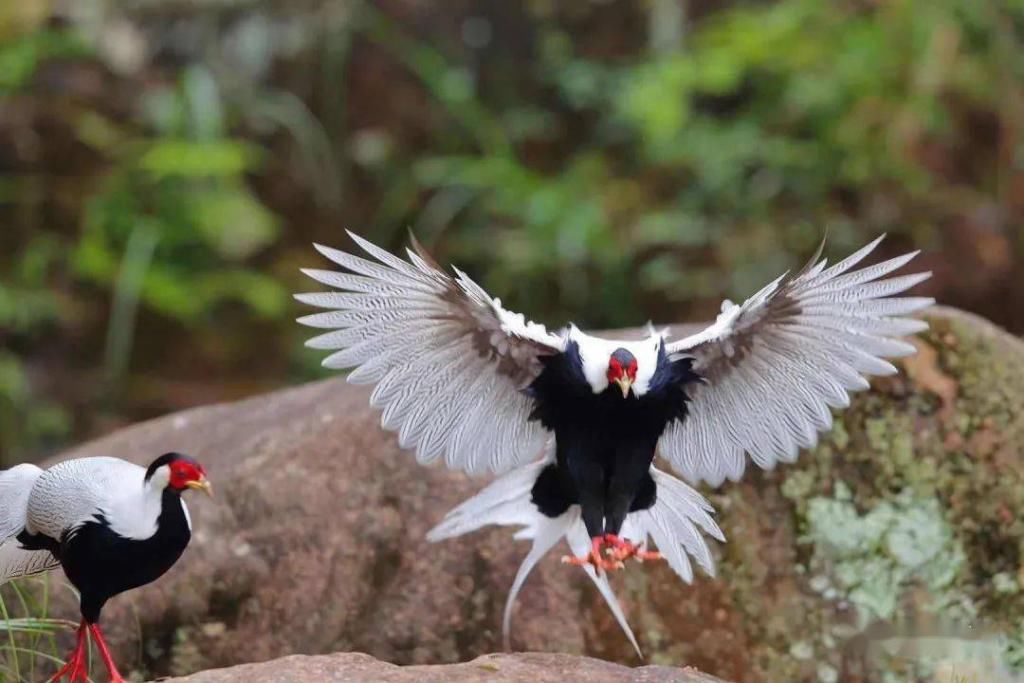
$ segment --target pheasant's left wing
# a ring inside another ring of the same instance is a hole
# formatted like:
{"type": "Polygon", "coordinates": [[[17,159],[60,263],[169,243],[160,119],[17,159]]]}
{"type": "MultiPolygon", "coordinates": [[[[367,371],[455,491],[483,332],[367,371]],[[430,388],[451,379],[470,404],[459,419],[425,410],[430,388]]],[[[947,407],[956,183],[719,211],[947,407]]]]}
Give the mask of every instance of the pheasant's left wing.
{"type": "Polygon", "coordinates": [[[894,374],[898,370],[884,359],[911,355],[916,347],[897,338],[927,329],[925,321],[907,317],[933,304],[933,299],[921,297],[893,297],[930,277],[930,273],[885,277],[914,258],[915,252],[851,272],[881,241],[882,236],[844,260],[828,268],[818,253],[799,274],[781,276],[739,306],[726,301],[716,322],[702,332],[667,345],[668,356],[693,356],[693,368],[705,381],[686,387],[691,400],[687,417],[667,428],[659,443],[659,452],[689,481],[704,480],[716,485],[726,479],[737,480],[744,470],[747,453],[762,468],[771,468],[778,460],[792,462],[801,448],[815,446],[819,433],[832,426],[831,407],[847,407],[850,391],[867,389],[865,376],[894,374]]]}

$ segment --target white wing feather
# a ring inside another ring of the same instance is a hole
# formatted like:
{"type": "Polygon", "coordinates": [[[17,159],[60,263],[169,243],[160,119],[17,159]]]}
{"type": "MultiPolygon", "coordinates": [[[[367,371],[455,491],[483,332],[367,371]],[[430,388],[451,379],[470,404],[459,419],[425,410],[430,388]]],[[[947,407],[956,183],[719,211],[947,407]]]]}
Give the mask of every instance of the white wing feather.
{"type": "Polygon", "coordinates": [[[540,371],[539,356],[564,351],[564,340],[518,314],[507,311],[464,273],[455,269],[455,278],[446,274],[415,244],[407,262],[355,235],[348,233],[376,262],[326,247],[316,246],[323,255],[351,272],[303,270],[308,276],[341,292],[297,294],[298,301],[334,310],[302,317],[298,321],[312,327],[334,330],[309,340],[308,347],[336,350],[323,363],[331,368],[353,368],[349,382],[375,385],[370,402],[382,411],[382,426],[398,433],[401,447],[415,449],[418,462],[429,463],[442,459],[448,467],[474,473],[485,471],[502,472],[523,464],[538,451],[548,433],[536,422],[528,420],[533,404],[521,391],[540,371]]]}
{"type": "Polygon", "coordinates": [[[737,480],[744,470],[747,454],[763,469],[796,459],[800,449],[815,446],[819,433],[832,427],[831,409],[849,405],[849,392],[868,388],[864,375],[889,375],[898,370],[884,359],[911,355],[916,347],[894,338],[927,330],[925,321],[906,317],[935,303],[928,297],[893,297],[930,277],[930,272],[884,278],[916,257],[917,251],[872,266],[850,271],[880,243],[882,236],[829,269],[817,256],[796,276],[783,275],[739,306],[726,301],[715,323],[699,333],[666,346],[668,354],[695,356],[694,368],[706,381],[687,390],[692,400],[686,420],[672,424],[659,441],[659,452],[688,480],[719,484],[726,479],[737,480]]]}

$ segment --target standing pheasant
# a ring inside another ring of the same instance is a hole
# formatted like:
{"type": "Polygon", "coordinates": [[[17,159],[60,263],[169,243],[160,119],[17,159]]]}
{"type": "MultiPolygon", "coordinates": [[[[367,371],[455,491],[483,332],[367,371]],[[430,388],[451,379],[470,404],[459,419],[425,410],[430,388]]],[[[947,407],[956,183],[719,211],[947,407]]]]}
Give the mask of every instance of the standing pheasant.
{"type": "Polygon", "coordinates": [[[125,683],[117,669],[99,625],[100,613],[106,602],[116,594],[150,583],[165,573],[179,558],[191,539],[191,521],[181,493],[192,488],[213,494],[203,466],[191,457],[170,452],[154,460],[147,469],[117,458],[95,457],[65,461],[45,470],[26,463],[0,473],[0,583],[61,566],[80,595],[81,620],[75,648],[64,665],[49,681],[54,682],[66,676],[70,683],[87,682],[88,636],[94,638],[113,683],[125,683]]]}

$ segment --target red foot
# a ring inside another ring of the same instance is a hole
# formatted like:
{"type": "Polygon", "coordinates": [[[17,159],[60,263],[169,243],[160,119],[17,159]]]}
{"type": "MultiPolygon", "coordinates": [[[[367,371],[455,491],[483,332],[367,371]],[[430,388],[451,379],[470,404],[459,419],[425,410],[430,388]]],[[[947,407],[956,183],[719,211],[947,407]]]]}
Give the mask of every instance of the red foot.
{"type": "Polygon", "coordinates": [[[639,546],[614,534],[606,534],[604,538],[605,542],[613,548],[612,553],[614,558],[621,563],[631,558],[635,559],[640,562],[664,559],[658,551],[646,551],[643,546],[639,546]]]}
{"type": "Polygon", "coordinates": [[[49,683],[55,683],[66,676],[69,683],[88,683],[88,674],[86,662],[87,641],[86,636],[86,625],[83,619],[78,630],[76,647],[69,656],[67,661],[49,681],[49,683]]]}
{"type": "Polygon", "coordinates": [[[98,624],[91,624],[89,628],[111,677],[110,683],[127,683],[118,671],[112,657],[108,646],[98,624]]]}
{"type": "Polygon", "coordinates": [[[609,560],[605,555],[604,550],[612,550],[607,546],[605,537],[599,536],[592,538],[592,546],[590,551],[587,555],[579,557],[573,556],[564,556],[561,558],[563,563],[570,564],[577,566],[583,566],[590,565],[599,570],[611,571],[623,568],[624,564],[613,555],[609,560]]]}

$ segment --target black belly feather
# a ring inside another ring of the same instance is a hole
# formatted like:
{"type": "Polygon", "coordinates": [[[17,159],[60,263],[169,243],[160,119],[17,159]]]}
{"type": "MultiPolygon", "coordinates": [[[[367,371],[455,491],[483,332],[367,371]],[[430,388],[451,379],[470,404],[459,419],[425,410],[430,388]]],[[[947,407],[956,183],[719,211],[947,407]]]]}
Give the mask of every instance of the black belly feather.
{"type": "MultiPolygon", "coordinates": [[[[553,462],[544,468],[533,487],[531,500],[541,513],[552,518],[560,517],[571,505],[580,503],[575,485],[565,477],[565,470],[553,462]]],[[[634,512],[650,508],[656,500],[656,485],[648,470],[642,477],[628,512],[634,512]]]]}
{"type": "Polygon", "coordinates": [[[556,434],[556,462],[543,470],[532,491],[534,503],[543,514],[554,517],[560,515],[572,504],[581,504],[585,524],[592,535],[618,532],[626,513],[650,507],[656,499],[656,489],[649,472],[659,438],[669,424],[686,416],[688,399],[685,386],[700,379],[691,369],[692,359],[669,360],[662,349],[659,355],[657,369],[644,396],[623,398],[615,385],[595,395],[586,381],[577,345],[570,341],[564,353],[542,359],[543,370],[527,391],[536,404],[531,417],[556,434]]]}
{"type": "Polygon", "coordinates": [[[167,488],[163,493],[161,510],[154,535],[148,539],[138,540],[122,537],[112,530],[108,521],[101,514],[82,525],[72,534],[67,534],[59,541],[43,535],[29,535],[25,530],[17,537],[25,548],[35,550],[49,550],[60,562],[68,578],[80,593],[82,616],[90,623],[97,622],[102,608],[108,599],[120,593],[149,583],[160,577],[176,563],[192,537],[179,494],[167,488]]]}

